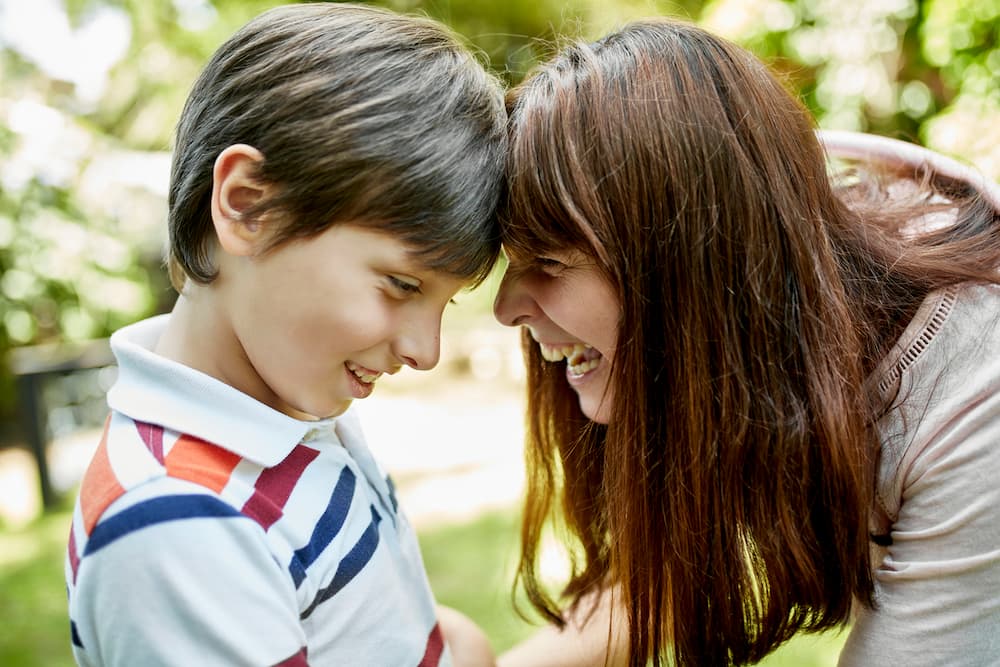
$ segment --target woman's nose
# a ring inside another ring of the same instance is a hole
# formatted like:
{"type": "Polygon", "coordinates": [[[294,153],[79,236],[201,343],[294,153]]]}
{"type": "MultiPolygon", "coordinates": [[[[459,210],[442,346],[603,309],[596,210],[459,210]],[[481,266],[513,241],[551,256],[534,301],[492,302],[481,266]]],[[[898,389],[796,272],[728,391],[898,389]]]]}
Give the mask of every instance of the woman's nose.
{"type": "Polygon", "coordinates": [[[515,326],[526,324],[538,311],[538,306],[532,297],[525,280],[519,273],[508,267],[502,280],[496,296],[493,307],[495,317],[502,324],[509,326],[515,326]]]}

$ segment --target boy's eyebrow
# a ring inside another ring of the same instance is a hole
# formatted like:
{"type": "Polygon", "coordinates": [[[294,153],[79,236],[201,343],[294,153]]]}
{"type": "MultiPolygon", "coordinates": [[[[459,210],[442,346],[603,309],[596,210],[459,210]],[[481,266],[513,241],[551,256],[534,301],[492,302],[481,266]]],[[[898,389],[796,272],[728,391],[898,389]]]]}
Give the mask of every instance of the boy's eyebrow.
{"type": "Polygon", "coordinates": [[[389,254],[383,254],[380,259],[384,270],[390,270],[393,272],[407,274],[411,277],[422,281],[421,276],[437,271],[420,258],[419,251],[405,246],[402,252],[394,251],[389,254]]]}
{"type": "MultiPolygon", "coordinates": [[[[443,268],[434,267],[419,257],[419,250],[408,248],[406,252],[406,260],[409,265],[402,267],[405,272],[416,274],[412,276],[423,282],[432,275],[439,275],[462,278],[462,276],[455,276],[443,268]]],[[[448,303],[452,305],[458,305],[458,301],[453,296],[448,303]]],[[[462,290],[467,290],[468,284],[462,290]]]]}
{"type": "Polygon", "coordinates": [[[408,264],[405,268],[419,275],[425,275],[430,274],[460,278],[464,277],[453,273],[443,266],[434,266],[421,256],[424,253],[422,249],[407,247],[405,257],[405,259],[408,264]]]}
{"type": "Polygon", "coordinates": [[[404,245],[404,260],[409,263],[410,267],[416,269],[423,271],[436,271],[424,258],[426,249],[407,244],[404,245]]]}
{"type": "MultiPolygon", "coordinates": [[[[413,277],[422,280],[435,276],[460,279],[464,283],[459,293],[471,291],[471,284],[475,277],[454,272],[442,265],[434,266],[426,258],[427,254],[426,249],[414,245],[404,244],[404,255],[407,265],[401,268],[414,274],[413,277]]],[[[455,298],[449,300],[450,304],[457,305],[455,298]]]]}

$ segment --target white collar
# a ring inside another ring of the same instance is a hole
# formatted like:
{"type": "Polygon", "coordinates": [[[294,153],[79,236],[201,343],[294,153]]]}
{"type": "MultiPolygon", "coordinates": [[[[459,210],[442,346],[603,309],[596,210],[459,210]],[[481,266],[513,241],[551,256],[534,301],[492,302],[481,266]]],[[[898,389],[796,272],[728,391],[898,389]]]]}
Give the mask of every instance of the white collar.
{"type": "Polygon", "coordinates": [[[135,420],[154,423],[174,431],[197,437],[222,447],[263,466],[271,467],[283,460],[300,441],[314,439],[332,430],[336,420],[304,421],[283,414],[211,376],[152,352],[166,326],[170,315],[161,315],[124,327],[111,336],[111,347],[118,363],[118,378],[108,393],[109,407],[135,420]]]}

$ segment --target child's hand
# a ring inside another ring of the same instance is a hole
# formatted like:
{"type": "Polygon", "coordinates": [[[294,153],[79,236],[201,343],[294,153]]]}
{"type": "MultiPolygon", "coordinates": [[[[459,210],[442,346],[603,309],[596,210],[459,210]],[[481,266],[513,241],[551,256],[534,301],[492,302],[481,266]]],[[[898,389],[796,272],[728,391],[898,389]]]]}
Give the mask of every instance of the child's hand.
{"type": "Polygon", "coordinates": [[[488,639],[483,631],[470,618],[454,609],[441,605],[437,605],[437,617],[444,639],[450,650],[455,667],[496,667],[495,655],[488,639]]]}

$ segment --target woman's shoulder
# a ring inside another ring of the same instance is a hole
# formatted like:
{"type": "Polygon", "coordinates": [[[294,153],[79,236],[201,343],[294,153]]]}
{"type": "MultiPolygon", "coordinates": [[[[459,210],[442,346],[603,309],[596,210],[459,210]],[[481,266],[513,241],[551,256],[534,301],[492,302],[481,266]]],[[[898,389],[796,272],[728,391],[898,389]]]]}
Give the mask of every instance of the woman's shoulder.
{"type": "MultiPolygon", "coordinates": [[[[891,407],[879,423],[881,446],[877,492],[879,502],[888,517],[895,517],[901,498],[908,485],[923,474],[928,466],[944,460],[977,462],[988,449],[1000,454],[1000,372],[1000,285],[967,284],[948,287],[929,295],[880,370],[878,381],[891,407]]],[[[995,459],[1000,476],[1000,458],[998,454],[995,459]]]]}
{"type": "Polygon", "coordinates": [[[882,441],[876,490],[877,500],[871,523],[873,533],[889,538],[891,546],[879,549],[875,562],[877,608],[860,613],[840,660],[845,665],[882,664],[888,657],[907,665],[981,665],[996,655],[995,631],[1000,620],[995,584],[1000,573],[1000,552],[995,548],[1000,538],[1000,487],[995,483],[1000,473],[1000,285],[952,285],[929,296],[915,319],[895,360],[906,360],[896,385],[893,407],[880,422],[882,441]]]}
{"type": "Polygon", "coordinates": [[[925,299],[897,342],[877,370],[875,376],[883,393],[898,395],[901,388],[919,381],[922,376],[936,375],[972,358],[981,358],[1000,351],[1000,284],[962,284],[947,287],[933,292],[925,299]]]}

